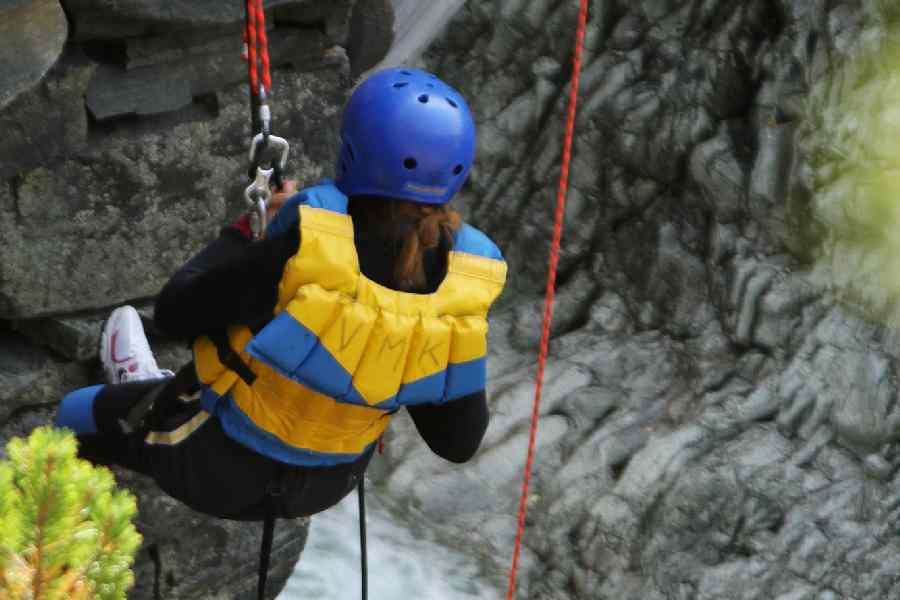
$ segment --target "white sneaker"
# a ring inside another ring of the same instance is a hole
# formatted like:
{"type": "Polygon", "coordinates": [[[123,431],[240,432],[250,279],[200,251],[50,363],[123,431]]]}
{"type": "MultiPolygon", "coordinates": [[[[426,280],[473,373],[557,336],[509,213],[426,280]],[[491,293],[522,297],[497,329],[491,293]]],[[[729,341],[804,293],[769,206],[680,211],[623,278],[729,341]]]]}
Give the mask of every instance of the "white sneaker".
{"type": "Polygon", "coordinates": [[[108,381],[113,384],[169,377],[174,375],[171,371],[159,369],[148,342],[139,315],[133,307],[126,305],[113,310],[104,327],[101,338],[100,358],[108,381]]]}

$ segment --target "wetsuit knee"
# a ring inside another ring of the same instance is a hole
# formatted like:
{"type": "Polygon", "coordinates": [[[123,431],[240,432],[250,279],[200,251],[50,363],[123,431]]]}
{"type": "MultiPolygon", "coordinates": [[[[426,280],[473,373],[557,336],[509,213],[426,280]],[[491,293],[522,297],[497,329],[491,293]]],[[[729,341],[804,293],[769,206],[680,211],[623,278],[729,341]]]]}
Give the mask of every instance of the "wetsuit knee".
{"type": "Polygon", "coordinates": [[[97,426],[93,414],[93,407],[97,396],[105,385],[96,385],[76,390],[66,395],[61,402],[54,420],[54,425],[58,427],[65,427],[71,429],[80,435],[84,434],[97,433],[97,426]]]}

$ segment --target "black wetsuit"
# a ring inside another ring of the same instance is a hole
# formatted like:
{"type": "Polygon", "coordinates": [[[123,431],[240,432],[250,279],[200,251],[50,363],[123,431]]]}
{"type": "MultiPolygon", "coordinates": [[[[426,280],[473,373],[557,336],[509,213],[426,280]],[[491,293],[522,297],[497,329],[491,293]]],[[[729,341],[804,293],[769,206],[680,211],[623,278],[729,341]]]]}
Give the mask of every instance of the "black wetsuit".
{"type": "MultiPolygon", "coordinates": [[[[192,362],[167,383],[140,382],[106,386],[98,395],[92,409],[99,433],[79,436],[83,455],[97,463],[116,463],[152,476],[167,493],[202,512],[233,519],[259,519],[264,515],[266,489],[281,490],[279,516],[290,517],[313,514],[333,505],[353,489],[372,456],[370,451],[352,464],[329,467],[301,467],[282,464],[255,452],[226,436],[217,419],[211,418],[176,445],[149,444],[145,440],[146,431],[123,433],[121,422],[135,404],[156,386],[165,385],[156,406],[164,406],[149,419],[153,431],[171,431],[188,426],[200,411],[199,402],[188,399],[198,387],[192,362]]],[[[245,324],[256,332],[272,318],[285,261],[299,250],[299,228],[293,227],[285,234],[254,243],[246,236],[246,227],[233,226],[223,229],[219,237],[181,268],[165,286],[156,301],[154,325],[166,335],[186,340],[223,331],[228,325],[245,324]]],[[[435,453],[451,462],[466,462],[476,453],[486,429],[489,415],[484,391],[441,405],[421,405],[407,408],[421,436],[435,453]]],[[[382,285],[396,288],[392,268],[400,249],[392,240],[378,233],[379,228],[354,218],[357,248],[362,274],[382,285]]],[[[427,284],[416,293],[435,292],[445,274],[449,240],[437,248],[426,252],[424,262],[427,284]]],[[[353,218],[355,203],[365,200],[351,200],[349,212],[353,218]]]]}

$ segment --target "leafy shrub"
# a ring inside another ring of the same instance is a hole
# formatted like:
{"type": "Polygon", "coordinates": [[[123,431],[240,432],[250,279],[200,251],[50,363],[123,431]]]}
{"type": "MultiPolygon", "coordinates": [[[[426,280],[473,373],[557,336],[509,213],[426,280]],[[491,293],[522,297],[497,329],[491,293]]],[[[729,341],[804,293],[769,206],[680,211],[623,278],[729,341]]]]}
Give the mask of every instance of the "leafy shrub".
{"type": "Polygon", "coordinates": [[[131,522],[137,510],[135,498],[127,492],[115,489],[115,481],[110,471],[77,458],[77,443],[73,434],[65,430],[42,427],[33,431],[28,439],[15,438],[7,444],[8,460],[0,463],[0,600],[124,599],[134,580],[131,565],[142,539],[131,522]]]}

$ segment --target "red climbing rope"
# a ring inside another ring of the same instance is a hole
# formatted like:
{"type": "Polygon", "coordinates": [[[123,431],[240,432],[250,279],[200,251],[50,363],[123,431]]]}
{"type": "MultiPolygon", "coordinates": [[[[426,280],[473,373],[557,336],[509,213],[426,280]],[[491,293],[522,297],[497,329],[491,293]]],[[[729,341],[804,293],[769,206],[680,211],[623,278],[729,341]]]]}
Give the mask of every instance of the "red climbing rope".
{"type": "Polygon", "coordinates": [[[560,245],[571,158],[571,153],[576,117],[577,100],[589,0],[581,0],[574,55],[562,162],[556,206],[554,232],[552,240],[547,283],[534,399],[528,449],[518,516],[518,525],[506,599],[513,600],[515,592],[516,578],[522,539],[524,533],[528,494],[533,462],[545,365],[547,356],[560,245]]]}
{"type": "Polygon", "coordinates": [[[244,41],[247,47],[247,54],[250,84],[251,90],[254,95],[258,95],[260,90],[258,70],[261,66],[262,72],[262,82],[266,95],[270,93],[271,85],[270,64],[268,52],[268,45],[265,22],[265,14],[263,8],[263,0],[247,0],[247,25],[244,35],[244,41]]]}

